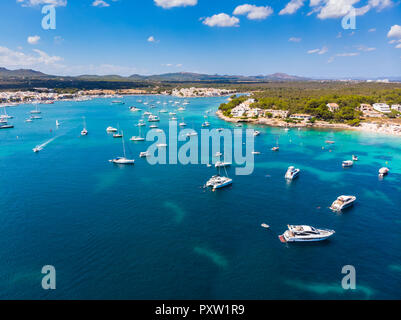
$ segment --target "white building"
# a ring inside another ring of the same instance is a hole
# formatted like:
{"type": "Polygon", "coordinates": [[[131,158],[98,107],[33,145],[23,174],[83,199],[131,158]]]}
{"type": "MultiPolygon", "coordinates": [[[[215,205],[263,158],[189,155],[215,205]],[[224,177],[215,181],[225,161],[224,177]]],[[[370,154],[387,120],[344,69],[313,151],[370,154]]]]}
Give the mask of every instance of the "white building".
{"type": "Polygon", "coordinates": [[[292,119],[303,120],[309,120],[313,117],[311,115],[305,114],[293,114],[289,117],[292,119]]]}
{"type": "Polygon", "coordinates": [[[325,106],[327,106],[330,112],[334,112],[339,110],[339,107],[337,103],[329,103],[325,106]]]}
{"type": "Polygon", "coordinates": [[[393,104],[391,107],[392,110],[395,110],[401,112],[401,105],[399,104],[393,104]]]}
{"type": "Polygon", "coordinates": [[[375,103],[374,105],[373,103],[373,108],[377,111],[384,113],[390,113],[391,111],[389,105],[388,105],[384,103],[375,103]]]}

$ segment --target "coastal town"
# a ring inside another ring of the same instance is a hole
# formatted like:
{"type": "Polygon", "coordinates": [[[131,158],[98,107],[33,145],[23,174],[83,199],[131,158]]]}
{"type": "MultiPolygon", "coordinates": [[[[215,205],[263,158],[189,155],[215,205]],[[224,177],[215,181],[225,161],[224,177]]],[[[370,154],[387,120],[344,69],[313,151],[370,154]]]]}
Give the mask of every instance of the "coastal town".
{"type": "MultiPolygon", "coordinates": [[[[6,91],[0,92],[0,106],[3,105],[13,106],[24,103],[34,103],[51,104],[57,101],[66,101],[70,100],[77,101],[82,101],[97,98],[118,98],[125,95],[134,95],[157,94],[160,93],[156,90],[149,91],[136,89],[130,89],[108,90],[104,89],[92,90],[81,90],[73,92],[58,92],[54,89],[42,88],[35,88],[37,89],[26,91],[6,91]]],[[[208,88],[198,88],[193,87],[189,88],[176,88],[170,91],[164,91],[159,94],[185,98],[196,97],[215,97],[229,95],[235,93],[235,90],[208,88]]]]}

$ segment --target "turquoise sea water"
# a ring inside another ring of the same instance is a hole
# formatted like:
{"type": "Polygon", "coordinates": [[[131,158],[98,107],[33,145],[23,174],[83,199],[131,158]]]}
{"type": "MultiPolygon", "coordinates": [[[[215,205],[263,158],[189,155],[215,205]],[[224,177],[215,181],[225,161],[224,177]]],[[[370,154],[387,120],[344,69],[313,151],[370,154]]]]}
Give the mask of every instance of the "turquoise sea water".
{"type": "MultiPolygon", "coordinates": [[[[255,150],[263,153],[255,157],[255,170],[251,176],[235,176],[233,167],[227,171],[234,180],[232,187],[212,192],[201,187],[216,171],[203,165],[150,165],[138,156],[151,142],[134,143],[127,139],[139,132],[135,125],[141,114],[129,112],[128,105],[138,105],[137,99],[152,101],[183,100],[164,96],[124,97],[125,105],[111,105],[111,99],[98,99],[86,102],[59,102],[53,105],[40,105],[44,118],[31,123],[24,122],[33,106],[24,105],[8,109],[14,129],[0,131],[0,299],[313,299],[401,299],[401,138],[346,131],[298,130],[291,129],[288,133],[278,128],[258,127],[262,134],[255,138],[255,150]],[[286,230],[286,224],[306,224],[335,230],[336,234],[329,241],[309,244],[281,244],[277,236],[286,230]],[[113,138],[104,131],[110,125],[124,130],[128,152],[136,159],[136,165],[123,167],[110,164],[107,160],[122,154],[121,140],[113,138]],[[353,194],[359,198],[355,206],[341,214],[332,213],[327,207],[341,194],[353,194]],[[52,264],[57,270],[57,290],[47,292],[41,288],[41,267],[52,264]],[[343,265],[353,265],[356,269],[356,291],[345,291],[341,286],[343,265]],[[283,177],[288,165],[294,165],[302,170],[299,179],[288,185],[283,177]],[[353,153],[361,158],[352,168],[344,170],[340,161],[349,159],[353,153]],[[378,178],[378,168],[388,166],[392,172],[382,182],[378,178]],[[39,154],[33,154],[32,148],[55,137],[39,154]],[[83,116],[85,115],[89,136],[80,137],[83,116]],[[269,151],[278,141],[280,145],[280,152],[269,151]],[[270,231],[260,227],[261,223],[270,224],[270,231]],[[334,145],[326,145],[324,140],[336,140],[334,145]],[[57,130],[55,120],[62,122],[57,130]]],[[[183,115],[189,127],[200,130],[205,110],[214,109],[226,98],[192,98],[183,115]]],[[[233,124],[223,122],[210,113],[211,128],[234,128],[233,124]]],[[[168,130],[168,114],[160,114],[160,128],[168,130]]],[[[169,104],[166,108],[171,112],[176,109],[169,104]]]]}

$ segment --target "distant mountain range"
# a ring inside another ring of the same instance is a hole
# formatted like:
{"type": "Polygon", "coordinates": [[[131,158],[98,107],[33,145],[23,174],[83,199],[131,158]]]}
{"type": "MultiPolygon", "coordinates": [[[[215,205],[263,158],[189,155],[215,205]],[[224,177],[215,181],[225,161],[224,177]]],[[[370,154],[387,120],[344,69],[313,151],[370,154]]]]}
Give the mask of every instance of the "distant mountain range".
{"type": "Polygon", "coordinates": [[[277,73],[269,75],[248,76],[236,75],[213,75],[185,72],[160,74],[158,75],[150,75],[148,76],[136,74],[126,77],[115,75],[106,75],[102,76],[96,75],[84,75],[73,77],[67,76],[67,77],[48,75],[38,71],[27,69],[9,70],[5,68],[0,68],[0,79],[6,80],[9,79],[61,79],[61,78],[71,80],[106,81],[139,81],[162,82],[253,82],[276,81],[303,81],[310,80],[309,78],[290,75],[283,73],[277,73]]]}
{"type": "MultiPolygon", "coordinates": [[[[73,77],[71,76],[60,76],[50,75],[30,69],[9,70],[5,68],[0,68],[0,80],[6,81],[9,80],[47,80],[70,81],[112,81],[135,82],[210,82],[235,83],[270,82],[268,81],[277,82],[306,81],[327,80],[341,80],[340,78],[336,79],[331,78],[309,78],[300,76],[290,75],[283,73],[276,73],[268,75],[245,76],[239,75],[221,75],[215,74],[213,75],[187,72],[169,73],[154,75],[142,75],[136,74],[126,77],[118,75],[82,75],[73,77]]],[[[401,77],[396,77],[383,77],[371,78],[372,80],[387,79],[390,81],[401,81],[401,77]]],[[[348,80],[369,80],[365,77],[355,77],[348,80]]]]}

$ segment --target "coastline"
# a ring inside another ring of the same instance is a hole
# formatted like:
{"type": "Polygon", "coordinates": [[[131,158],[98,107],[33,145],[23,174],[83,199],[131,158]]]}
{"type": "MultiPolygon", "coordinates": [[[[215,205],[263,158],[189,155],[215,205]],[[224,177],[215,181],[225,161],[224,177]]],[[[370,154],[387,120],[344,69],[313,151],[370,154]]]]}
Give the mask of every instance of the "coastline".
{"type": "Polygon", "coordinates": [[[264,125],[272,127],[304,128],[330,129],[345,130],[349,130],[362,132],[379,133],[389,135],[397,136],[401,136],[401,124],[397,124],[374,122],[362,122],[360,126],[356,127],[345,124],[335,123],[335,124],[322,121],[317,121],[314,123],[307,123],[303,122],[297,123],[288,123],[282,120],[275,118],[241,119],[224,116],[222,112],[219,109],[215,114],[222,120],[233,123],[248,123],[256,125],[264,125]]]}

